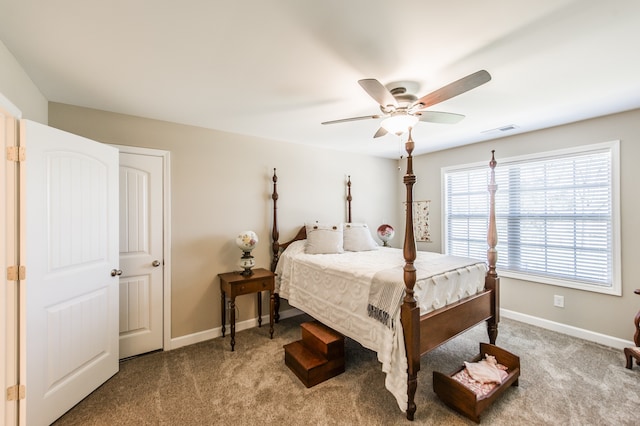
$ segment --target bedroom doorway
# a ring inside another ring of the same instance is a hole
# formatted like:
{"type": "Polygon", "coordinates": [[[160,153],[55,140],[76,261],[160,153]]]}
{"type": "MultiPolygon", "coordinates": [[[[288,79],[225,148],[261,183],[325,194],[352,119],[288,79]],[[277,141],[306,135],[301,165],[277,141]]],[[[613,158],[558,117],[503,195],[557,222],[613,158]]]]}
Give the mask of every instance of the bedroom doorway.
{"type": "Polygon", "coordinates": [[[120,151],[120,228],[119,239],[120,267],[122,274],[119,281],[120,321],[120,359],[126,358],[162,349],[169,349],[170,329],[169,307],[170,291],[170,268],[168,244],[166,240],[168,236],[168,192],[166,188],[169,152],[149,149],[121,146],[116,146],[120,151]]]}

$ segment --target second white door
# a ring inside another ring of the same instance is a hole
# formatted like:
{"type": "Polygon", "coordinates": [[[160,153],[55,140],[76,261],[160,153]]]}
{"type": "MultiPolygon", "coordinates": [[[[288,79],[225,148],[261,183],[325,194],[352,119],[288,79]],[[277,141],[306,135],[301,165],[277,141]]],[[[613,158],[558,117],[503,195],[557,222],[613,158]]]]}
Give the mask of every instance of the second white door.
{"type": "Polygon", "coordinates": [[[163,348],[163,266],[163,157],[120,152],[120,233],[119,237],[121,274],[120,279],[120,359],[145,353],[163,348]]]}

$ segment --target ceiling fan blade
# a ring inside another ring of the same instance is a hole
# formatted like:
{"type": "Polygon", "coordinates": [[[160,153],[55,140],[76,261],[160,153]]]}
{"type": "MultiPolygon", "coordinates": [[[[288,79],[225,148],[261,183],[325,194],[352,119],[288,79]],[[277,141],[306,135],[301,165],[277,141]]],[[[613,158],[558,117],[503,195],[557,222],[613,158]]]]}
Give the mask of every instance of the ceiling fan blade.
{"type": "Polygon", "coordinates": [[[460,79],[424,96],[416,101],[411,108],[412,111],[416,111],[421,110],[459,95],[477,87],[491,80],[491,76],[486,70],[481,70],[460,79]]]}
{"type": "Polygon", "coordinates": [[[455,124],[459,122],[466,117],[464,115],[446,112],[432,111],[422,111],[414,114],[418,117],[420,121],[445,124],[455,124]]]}
{"type": "Polygon", "coordinates": [[[383,107],[391,106],[396,107],[398,106],[397,102],[395,98],[388,89],[377,80],[375,79],[363,79],[358,81],[362,88],[375,100],[383,107]]]}
{"type": "Polygon", "coordinates": [[[380,127],[374,135],[373,137],[376,138],[381,137],[387,134],[388,133],[387,130],[382,127],[380,127]]]}
{"type": "Polygon", "coordinates": [[[347,122],[360,120],[371,119],[376,119],[381,118],[381,115],[370,115],[366,116],[362,116],[341,119],[322,122],[323,125],[330,124],[342,123],[347,122]]]}

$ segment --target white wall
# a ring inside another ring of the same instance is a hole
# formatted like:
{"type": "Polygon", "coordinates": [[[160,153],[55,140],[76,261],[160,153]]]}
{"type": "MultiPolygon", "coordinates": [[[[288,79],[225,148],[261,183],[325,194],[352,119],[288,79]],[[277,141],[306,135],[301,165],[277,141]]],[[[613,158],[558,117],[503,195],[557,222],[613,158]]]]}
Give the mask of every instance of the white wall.
{"type": "Polygon", "coordinates": [[[637,186],[640,181],[640,168],[637,163],[640,158],[640,109],[627,112],[537,131],[416,157],[414,161],[418,181],[415,187],[415,199],[431,199],[432,243],[419,243],[419,250],[441,251],[441,215],[442,211],[441,194],[441,167],[479,162],[482,158],[489,162],[492,148],[496,150],[496,159],[500,168],[500,158],[510,157],[620,139],[621,161],[620,167],[621,187],[622,273],[622,297],[608,295],[513,279],[502,278],[501,293],[501,308],[551,323],[561,324],[592,332],[630,341],[634,332],[633,318],[640,307],[640,296],[634,295],[633,290],[640,287],[638,254],[640,250],[640,218],[637,213],[640,209],[640,199],[637,186]],[[553,307],[553,295],[562,295],[565,299],[565,308],[553,307]]]}
{"type": "Polygon", "coordinates": [[[22,113],[22,118],[26,118],[43,124],[47,124],[48,118],[48,101],[43,95],[7,48],[1,40],[0,43],[0,93],[15,105],[22,113]]]}

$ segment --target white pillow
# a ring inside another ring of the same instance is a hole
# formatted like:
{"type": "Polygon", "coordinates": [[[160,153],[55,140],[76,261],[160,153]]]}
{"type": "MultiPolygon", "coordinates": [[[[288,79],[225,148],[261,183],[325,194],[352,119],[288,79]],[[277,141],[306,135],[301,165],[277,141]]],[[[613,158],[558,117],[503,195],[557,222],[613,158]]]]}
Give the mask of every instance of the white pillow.
{"type": "Polygon", "coordinates": [[[343,248],[347,251],[365,251],[374,250],[379,247],[373,238],[366,223],[345,223],[343,233],[343,248]]]}
{"type": "Polygon", "coordinates": [[[343,227],[342,223],[332,224],[327,224],[314,223],[310,224],[305,224],[307,237],[305,248],[305,252],[309,254],[330,254],[343,253],[343,227]]]}

